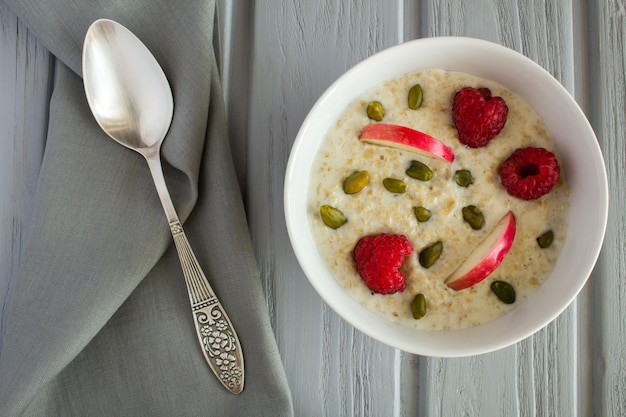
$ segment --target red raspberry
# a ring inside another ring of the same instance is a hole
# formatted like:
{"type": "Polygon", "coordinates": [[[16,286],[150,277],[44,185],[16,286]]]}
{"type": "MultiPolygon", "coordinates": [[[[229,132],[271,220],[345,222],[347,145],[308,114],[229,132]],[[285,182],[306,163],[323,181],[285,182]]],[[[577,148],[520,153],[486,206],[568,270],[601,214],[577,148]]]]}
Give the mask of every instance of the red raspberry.
{"type": "Polygon", "coordinates": [[[560,168],[557,159],[553,153],[543,148],[531,147],[516,149],[507,160],[502,165],[500,169],[500,176],[501,182],[509,194],[518,198],[526,200],[534,200],[548,193],[559,180],[560,172],[560,168]]]}
{"type": "Polygon", "coordinates": [[[404,277],[399,270],[405,258],[413,253],[413,248],[407,237],[403,235],[391,234],[381,233],[383,234],[365,236],[358,241],[352,253],[356,265],[357,271],[368,288],[375,293],[384,294],[390,294],[404,290],[407,285],[404,277]]]}
{"type": "Polygon", "coordinates": [[[508,108],[504,100],[500,97],[492,97],[491,92],[488,88],[482,88],[476,89],[468,87],[464,87],[455,94],[452,112],[453,121],[457,130],[460,142],[473,148],[483,147],[502,130],[506,122],[508,113],[508,108]]]}

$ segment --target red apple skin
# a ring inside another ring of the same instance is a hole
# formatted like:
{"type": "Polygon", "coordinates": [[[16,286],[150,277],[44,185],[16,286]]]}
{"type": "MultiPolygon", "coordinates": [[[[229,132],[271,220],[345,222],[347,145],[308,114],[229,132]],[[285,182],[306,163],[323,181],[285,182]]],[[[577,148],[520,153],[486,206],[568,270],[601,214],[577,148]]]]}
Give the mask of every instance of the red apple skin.
{"type": "Polygon", "coordinates": [[[441,159],[450,163],[454,161],[454,153],[449,147],[433,137],[425,133],[401,125],[378,123],[367,125],[360,133],[359,139],[365,142],[392,147],[441,159]]]}
{"type": "Polygon", "coordinates": [[[511,211],[500,220],[499,225],[504,221],[506,225],[503,232],[493,245],[489,249],[485,256],[472,268],[466,273],[461,276],[456,277],[454,272],[446,281],[446,284],[451,288],[457,291],[468,288],[482,281],[494,271],[501,263],[509,251],[513,243],[516,232],[516,222],[515,217],[511,211]]]}

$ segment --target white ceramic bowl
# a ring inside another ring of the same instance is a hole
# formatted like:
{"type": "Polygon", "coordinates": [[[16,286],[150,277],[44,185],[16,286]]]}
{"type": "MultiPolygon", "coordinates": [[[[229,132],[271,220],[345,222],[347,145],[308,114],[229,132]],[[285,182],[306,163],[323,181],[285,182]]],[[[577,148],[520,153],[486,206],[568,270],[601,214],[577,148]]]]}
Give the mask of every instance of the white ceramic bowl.
{"type": "Polygon", "coordinates": [[[470,38],[443,37],[419,39],[390,48],[366,59],[348,71],[329,87],[313,107],[303,123],[293,146],[286,171],[284,202],[287,227],[292,246],[302,269],[317,292],[334,311],[356,328],[375,339],[399,349],[416,354],[445,357],[465,356],[484,353],[511,345],[535,333],[556,318],[575,298],[586,282],[598,257],[604,236],[608,213],[608,185],[604,163],[595,135],[584,114],[563,86],[541,67],[519,53],[494,43],[470,38]],[[319,254],[307,215],[307,203],[311,166],[321,142],[340,114],[354,98],[380,82],[411,72],[430,69],[441,69],[467,72],[499,83],[523,97],[541,116],[558,143],[561,156],[561,164],[571,188],[568,232],[560,255],[553,271],[544,284],[530,297],[504,316],[479,326],[460,330],[438,331],[417,330],[393,323],[373,313],[354,300],[336,281],[319,254]]]}

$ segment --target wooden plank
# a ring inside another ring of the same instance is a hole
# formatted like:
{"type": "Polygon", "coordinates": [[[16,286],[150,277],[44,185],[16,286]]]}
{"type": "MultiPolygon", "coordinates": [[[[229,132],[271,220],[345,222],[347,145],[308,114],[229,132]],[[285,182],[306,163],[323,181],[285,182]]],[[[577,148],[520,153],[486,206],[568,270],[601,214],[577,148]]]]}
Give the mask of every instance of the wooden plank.
{"type": "Polygon", "coordinates": [[[8,8],[3,1],[0,1],[0,98],[0,191],[0,343],[4,321],[4,312],[8,307],[8,299],[10,280],[15,277],[20,261],[21,252],[30,231],[30,224],[28,220],[31,216],[33,199],[45,141],[45,133],[47,128],[48,98],[51,93],[54,60],[8,8]]]}
{"type": "MultiPolygon", "coordinates": [[[[576,303],[545,329],[512,347],[486,355],[452,360],[438,359],[421,359],[420,365],[422,388],[427,390],[420,414],[432,416],[467,415],[577,415],[579,388],[577,384],[578,334],[577,308],[576,303]]],[[[544,67],[572,92],[577,75],[575,66],[574,29],[574,6],[570,1],[554,2],[532,1],[520,3],[513,1],[478,1],[470,2],[432,0],[426,6],[428,36],[455,35],[482,38],[502,44],[523,53],[544,67]]]]}
{"type": "Polygon", "coordinates": [[[626,166],[626,148],[624,139],[626,135],[626,88],[625,84],[626,64],[626,6],[623,1],[604,0],[592,4],[590,8],[590,27],[594,29],[590,39],[590,61],[593,65],[590,78],[591,100],[591,120],[599,139],[603,152],[609,178],[610,197],[608,226],[603,250],[593,277],[594,324],[593,329],[593,398],[595,415],[612,416],[626,416],[626,321],[624,317],[626,310],[626,180],[624,173],[626,166]]]}
{"type": "Polygon", "coordinates": [[[335,416],[372,415],[408,415],[413,414],[401,397],[399,386],[415,374],[415,360],[371,339],[349,326],[325,305],[309,284],[297,263],[290,246],[284,222],[282,198],[284,173],[290,149],[303,119],[316,100],[335,79],[351,66],[368,55],[395,44],[402,38],[401,3],[365,1],[358,4],[342,1],[313,2],[300,0],[292,2],[256,2],[251,23],[252,45],[250,85],[246,92],[249,101],[246,202],[252,234],[262,272],[265,292],[272,315],[272,320],[292,391],[295,409],[298,415],[335,416]]]}
{"type": "MultiPolygon", "coordinates": [[[[576,345],[577,355],[572,366],[576,368],[577,377],[575,381],[577,385],[576,411],[579,416],[601,415],[594,410],[593,391],[593,325],[593,284],[599,278],[596,273],[592,273],[588,282],[575,301],[575,319],[577,323],[577,341],[576,345]]],[[[573,30],[572,34],[574,79],[572,84],[566,86],[586,114],[589,119],[592,112],[590,104],[590,96],[594,93],[589,81],[594,63],[590,58],[590,35],[596,27],[590,26],[588,2],[580,0],[574,0],[572,11],[573,30]]]]}
{"type": "MultiPolygon", "coordinates": [[[[591,318],[586,308],[578,310],[577,301],[549,326],[532,337],[504,350],[476,357],[451,360],[422,359],[420,366],[424,368],[421,377],[428,392],[421,394],[432,401],[421,404],[421,414],[432,416],[464,415],[588,415],[589,403],[585,398],[590,385],[577,377],[579,368],[588,363],[588,354],[580,355],[576,341],[578,336],[587,337],[586,329],[591,318]]],[[[580,6],[579,2],[478,2],[432,1],[428,5],[428,36],[453,35],[478,37],[502,44],[518,51],[529,57],[549,71],[573,94],[575,86],[582,86],[587,74],[578,49],[581,44],[575,44],[580,28],[573,25],[580,22],[580,6]]],[[[579,101],[586,101],[585,91],[577,91],[579,101]]]]}

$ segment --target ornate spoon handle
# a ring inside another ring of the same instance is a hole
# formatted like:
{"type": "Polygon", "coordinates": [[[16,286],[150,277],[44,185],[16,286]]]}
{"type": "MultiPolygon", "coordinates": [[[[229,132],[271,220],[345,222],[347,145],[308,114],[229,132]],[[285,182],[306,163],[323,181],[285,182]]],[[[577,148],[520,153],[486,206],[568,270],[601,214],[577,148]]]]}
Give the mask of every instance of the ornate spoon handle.
{"type": "Polygon", "coordinates": [[[197,335],[204,356],[209,366],[225,388],[234,394],[242,393],[244,382],[244,365],[242,349],[236,332],[226,312],[214,293],[193,252],[175,210],[165,182],[158,152],[143,152],[154,180],[155,185],[169,223],[181,264],[187,288],[197,335]]]}
{"type": "Polygon", "coordinates": [[[210,367],[223,385],[233,394],[238,394],[243,390],[244,378],[244,365],[242,352],[239,340],[230,320],[209,284],[192,250],[180,223],[175,221],[170,226],[182,267],[187,287],[197,334],[205,358],[210,367]]]}

